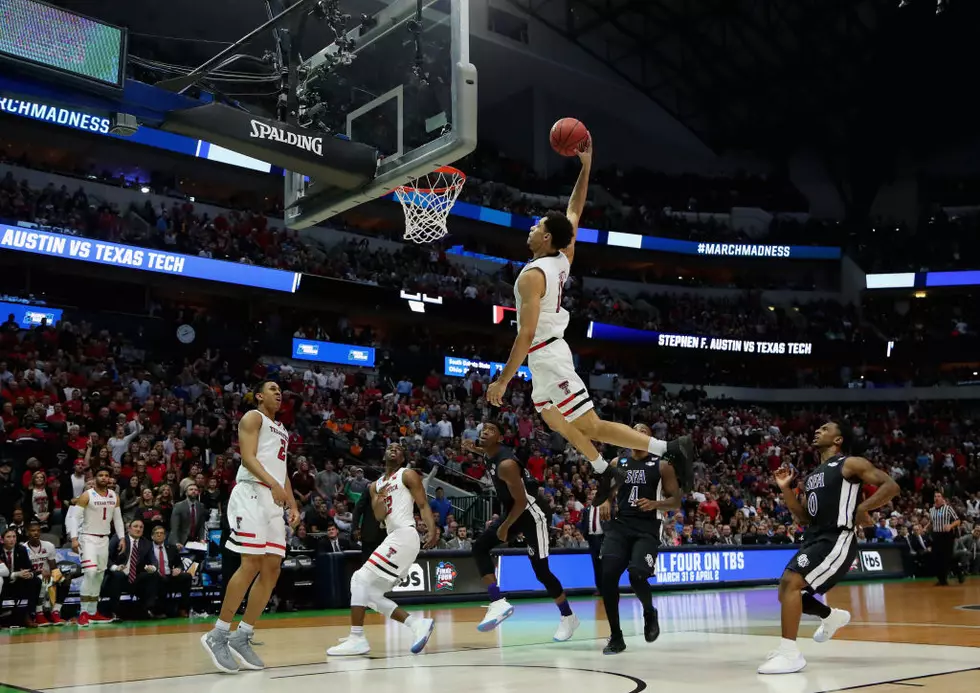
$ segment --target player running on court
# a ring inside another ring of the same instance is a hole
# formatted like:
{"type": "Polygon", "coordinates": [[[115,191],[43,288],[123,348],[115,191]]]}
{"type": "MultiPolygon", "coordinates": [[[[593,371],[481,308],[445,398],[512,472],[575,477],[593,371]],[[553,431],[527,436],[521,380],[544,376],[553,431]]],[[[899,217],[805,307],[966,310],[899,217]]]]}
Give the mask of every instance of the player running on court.
{"type": "Polygon", "coordinates": [[[469,441],[464,441],[464,449],[486,456],[489,474],[502,507],[503,516],[485,530],[473,544],[472,553],[483,580],[489,591],[491,603],[484,618],[477,629],[484,632],[492,630],[514,613],[514,607],[502,596],[496,579],[491,550],[502,543],[506,543],[523,534],[528,547],[528,555],[536,578],[545,588],[549,597],[554,600],[561,614],[559,626],[553,637],[554,641],[563,642],[569,640],[580,625],[578,618],[573,614],[561,584],[549,568],[549,525],[547,515],[538,505],[525,486],[525,480],[530,481],[530,475],[511,448],[500,444],[501,432],[498,423],[485,421],[482,428],[479,448],[469,441]]]}
{"type": "Polygon", "coordinates": [[[388,534],[385,541],[373,552],[364,565],[353,574],[351,581],[351,634],[338,645],[327,649],[327,655],[333,657],[367,655],[371,650],[363,629],[367,608],[371,608],[385,616],[409,627],[413,632],[412,654],[418,654],[423,650],[433,631],[434,620],[410,614],[384,595],[408,574],[420,551],[420,542],[414,519],[414,508],[417,506],[426,525],[427,533],[424,548],[429,549],[436,543],[436,522],[427,501],[421,477],[413,470],[404,468],[404,448],[393,442],[385,451],[385,474],[369,487],[372,509],[376,518],[384,523],[388,534]]]}
{"type": "Polygon", "coordinates": [[[602,421],[595,413],[593,403],[585,385],[574,369],[572,354],[563,336],[569,321],[569,314],[562,304],[563,291],[575,253],[576,233],[587,197],[592,158],[592,146],[590,141],[584,150],[578,153],[582,166],[565,214],[550,211],[532,227],[527,242],[533,256],[519,273],[515,286],[518,332],[507,363],[498,378],[488,387],[487,400],[494,406],[500,406],[508,385],[526,358],[532,377],[532,398],[534,406],[548,426],[562,435],[590,461],[595,472],[601,474],[609,467],[591,441],[596,440],[622,448],[647,451],[658,456],[669,454],[678,459],[678,478],[683,489],[690,489],[693,484],[694,445],[689,435],[667,443],[617,422],[602,421]]]}
{"type": "Polygon", "coordinates": [[[104,467],[97,470],[94,480],[94,488],[87,489],[74,501],[66,519],[66,528],[71,539],[73,550],[80,554],[82,575],[80,611],[77,620],[78,626],[87,627],[91,623],[111,623],[115,618],[99,614],[97,610],[102,582],[107,567],[110,528],[114,525],[119,542],[119,553],[124,554],[127,549],[126,533],[117,496],[109,487],[111,480],[111,471],[104,467]]]}
{"type": "MultiPolygon", "coordinates": [[[[662,541],[663,524],[667,521],[666,511],[680,509],[681,495],[674,467],[666,460],[657,458],[645,450],[633,450],[630,455],[611,462],[617,469],[617,475],[603,475],[596,497],[601,521],[611,520],[604,530],[600,569],[600,590],[611,633],[603,654],[623,653],[626,647],[620,627],[619,600],[619,580],[624,571],[628,571],[630,584],[643,607],[645,641],[654,643],[660,632],[657,609],[653,606],[651,589],[648,579],[654,575],[657,557],[662,541]]],[[[633,428],[649,436],[651,430],[643,423],[633,428]]]]}
{"type": "Polygon", "coordinates": [[[255,625],[267,605],[280,573],[282,560],[286,551],[284,508],[288,508],[290,525],[295,527],[299,520],[299,513],[287,473],[288,430],[275,419],[282,402],[282,393],[277,383],[265,379],[253,390],[257,409],[245,413],[239,424],[239,444],[242,460],[228,504],[227,514],[231,534],[225,547],[241,555],[241,564],[227,584],[220,614],[214,628],[200,638],[202,645],[216,667],[224,673],[237,673],[240,667],[251,670],[264,669],[264,664],[251,647],[249,640],[255,625]],[[236,630],[231,632],[231,623],[247,591],[249,596],[244,615],[236,630]]]}
{"type": "Polygon", "coordinates": [[[804,506],[792,486],[796,470],[785,466],[776,470],[775,477],[787,506],[800,523],[807,526],[801,548],[788,564],[779,584],[782,636],[780,647],[772,652],[758,670],[759,674],[781,674],[799,672],[807,664],[796,643],[802,612],[819,617],[822,623],[812,637],[818,644],[830,640],[838,629],[850,623],[850,612],[830,608],[812,595],[826,593],[849,571],[857,552],[856,527],[871,525],[868,513],[886,504],[899,493],[899,486],[889,475],[873,466],[867,459],[848,455],[853,434],[850,425],[828,422],[816,430],[813,442],[819,453],[821,463],[803,482],[804,506]],[[859,503],[863,483],[877,487],[873,495],[859,503]]]}

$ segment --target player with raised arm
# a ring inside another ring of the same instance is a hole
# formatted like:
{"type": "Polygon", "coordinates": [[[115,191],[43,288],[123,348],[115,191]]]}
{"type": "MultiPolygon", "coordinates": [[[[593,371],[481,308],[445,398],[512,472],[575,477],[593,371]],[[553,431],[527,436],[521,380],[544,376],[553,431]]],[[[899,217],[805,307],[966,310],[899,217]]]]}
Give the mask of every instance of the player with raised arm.
{"type": "Polygon", "coordinates": [[[123,554],[127,549],[126,533],[118,498],[115,492],[109,488],[111,480],[111,471],[104,467],[97,470],[94,479],[94,487],[86,489],[73,502],[66,519],[66,530],[71,538],[72,549],[80,554],[83,577],[80,591],[81,599],[80,611],[77,621],[79,626],[86,627],[93,623],[97,624],[113,622],[114,618],[100,614],[97,610],[102,583],[107,566],[110,529],[114,526],[116,535],[119,539],[119,553],[123,554]]]}
{"type": "Polygon", "coordinates": [[[591,441],[596,440],[622,448],[647,451],[658,456],[670,456],[678,462],[677,475],[682,489],[689,490],[693,485],[694,444],[690,436],[683,436],[668,443],[619,423],[601,420],[595,413],[593,403],[585,385],[574,369],[572,353],[564,338],[570,315],[562,305],[563,290],[574,258],[577,229],[587,199],[589,178],[592,162],[592,143],[588,140],[584,149],[578,152],[582,167],[565,213],[549,212],[532,227],[527,242],[533,257],[519,273],[515,286],[518,332],[507,362],[498,378],[487,388],[487,401],[494,406],[500,406],[508,385],[526,358],[532,377],[532,398],[534,406],[548,426],[562,435],[589,460],[596,474],[603,474],[609,466],[591,441]]]}
{"type": "Polygon", "coordinates": [[[408,574],[419,553],[420,543],[414,520],[414,508],[418,507],[427,529],[424,549],[431,549],[437,540],[435,520],[427,500],[421,477],[416,471],[402,467],[405,461],[404,450],[399,443],[391,443],[385,451],[385,474],[369,487],[372,511],[379,522],[383,522],[388,536],[351,578],[351,634],[338,645],[327,649],[327,655],[333,657],[367,655],[371,650],[363,629],[367,607],[410,628],[414,636],[410,651],[416,655],[423,650],[431,635],[434,625],[433,619],[411,615],[384,595],[408,574]]]}
{"type": "Polygon", "coordinates": [[[568,641],[580,625],[579,619],[573,613],[561,583],[551,570],[549,563],[549,528],[548,517],[525,486],[531,482],[531,477],[513,449],[501,444],[501,429],[496,422],[488,421],[483,424],[480,436],[480,447],[469,441],[464,441],[464,449],[484,456],[492,483],[501,506],[502,516],[482,532],[473,544],[472,553],[483,582],[487,586],[491,601],[485,617],[477,627],[481,632],[491,631],[514,613],[514,607],[502,595],[498,586],[491,551],[500,544],[506,544],[522,534],[527,544],[528,554],[535,577],[558,607],[561,617],[553,640],[560,642],[568,641]]]}
{"type": "Polygon", "coordinates": [[[838,629],[850,623],[850,613],[840,609],[833,609],[812,595],[826,593],[849,571],[857,553],[856,528],[870,525],[869,512],[885,505],[900,492],[898,484],[888,475],[864,458],[849,455],[853,435],[851,426],[830,421],[817,429],[812,443],[819,453],[821,463],[803,482],[804,506],[792,486],[796,474],[793,468],[784,466],[776,470],[775,478],[787,506],[797,520],[806,526],[802,546],[786,567],[779,585],[782,637],[779,649],[772,651],[757,671],[761,674],[781,674],[798,672],[807,665],[796,641],[802,612],[819,617],[822,622],[812,637],[818,644],[830,640],[838,629]],[[859,503],[863,483],[877,487],[874,494],[859,503]]]}
{"type": "MultiPolygon", "coordinates": [[[[609,463],[617,466],[617,475],[603,475],[595,498],[602,522],[611,520],[605,528],[601,555],[599,588],[610,627],[611,634],[603,654],[617,654],[623,652],[626,646],[620,626],[619,601],[619,580],[624,571],[628,571],[630,584],[643,607],[645,641],[654,642],[660,634],[658,615],[652,601],[652,592],[648,581],[655,573],[657,555],[663,540],[663,527],[667,519],[666,511],[680,509],[682,497],[674,468],[668,461],[654,457],[646,450],[632,450],[631,454],[609,463]]],[[[637,424],[635,428],[648,436],[652,432],[645,424],[637,424]]]]}
{"type": "Polygon", "coordinates": [[[227,584],[220,614],[214,628],[200,638],[202,645],[216,667],[224,673],[237,673],[240,667],[252,670],[264,669],[264,664],[254,651],[249,641],[255,625],[268,603],[279,576],[286,549],[286,523],[283,510],[288,508],[290,526],[296,527],[299,520],[299,513],[287,473],[288,430],[274,418],[282,405],[282,391],[277,383],[264,379],[254,390],[256,408],[243,416],[238,426],[240,452],[242,460],[228,504],[227,514],[231,534],[225,547],[241,555],[241,564],[227,584]],[[247,592],[249,596],[244,616],[233,634],[229,627],[247,592]]]}

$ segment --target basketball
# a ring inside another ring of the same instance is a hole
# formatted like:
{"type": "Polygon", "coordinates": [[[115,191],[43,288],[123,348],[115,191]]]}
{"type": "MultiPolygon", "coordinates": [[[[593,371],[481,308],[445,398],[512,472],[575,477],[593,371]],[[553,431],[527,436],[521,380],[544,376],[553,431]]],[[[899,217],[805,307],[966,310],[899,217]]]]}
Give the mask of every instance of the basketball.
{"type": "Polygon", "coordinates": [[[550,142],[553,149],[559,154],[566,157],[573,157],[590,141],[590,133],[581,121],[573,118],[562,118],[553,125],[550,132],[550,142]]]}

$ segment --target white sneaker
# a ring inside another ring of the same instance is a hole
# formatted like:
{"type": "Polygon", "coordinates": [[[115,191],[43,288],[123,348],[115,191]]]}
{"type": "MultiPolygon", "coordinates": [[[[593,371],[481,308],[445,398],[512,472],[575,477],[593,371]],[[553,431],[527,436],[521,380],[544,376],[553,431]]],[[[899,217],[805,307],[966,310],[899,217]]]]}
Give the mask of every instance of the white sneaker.
{"type": "Polygon", "coordinates": [[[822,619],[820,625],[812,637],[815,642],[821,643],[829,641],[839,629],[847,625],[851,621],[851,616],[850,612],[840,609],[832,609],[831,613],[826,619],[822,619]]]}
{"type": "Polygon", "coordinates": [[[806,666],[806,661],[803,656],[799,651],[792,653],[785,652],[777,649],[769,653],[765,662],[758,667],[758,674],[785,674],[799,672],[806,666]]]}
{"type": "Polygon", "coordinates": [[[414,640],[410,650],[414,654],[419,654],[425,647],[434,629],[434,620],[430,618],[421,618],[413,624],[412,628],[414,635],[414,640]]]}
{"type": "Polygon", "coordinates": [[[506,599],[501,599],[491,603],[484,618],[477,627],[478,631],[483,632],[488,632],[493,630],[514,613],[514,607],[510,605],[506,599]]]}
{"type": "Polygon", "coordinates": [[[576,615],[573,614],[569,616],[562,616],[559,626],[552,639],[557,642],[565,642],[571,638],[580,625],[580,622],[576,615]]]}
{"type": "Polygon", "coordinates": [[[359,656],[368,654],[371,648],[367,639],[363,636],[356,636],[350,635],[341,643],[327,650],[327,655],[339,657],[350,656],[359,656]]]}

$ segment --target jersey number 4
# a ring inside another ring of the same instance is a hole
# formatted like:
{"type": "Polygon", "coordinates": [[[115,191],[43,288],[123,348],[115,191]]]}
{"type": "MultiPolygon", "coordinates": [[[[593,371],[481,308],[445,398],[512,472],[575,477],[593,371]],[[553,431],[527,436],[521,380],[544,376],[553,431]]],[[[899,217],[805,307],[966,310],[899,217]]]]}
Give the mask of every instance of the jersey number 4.
{"type": "Polygon", "coordinates": [[[634,485],[631,489],[628,499],[630,505],[635,507],[637,505],[639,498],[639,486],[634,485]]]}
{"type": "Polygon", "coordinates": [[[278,454],[278,459],[282,461],[286,461],[287,441],[281,440],[280,448],[278,454]]]}

